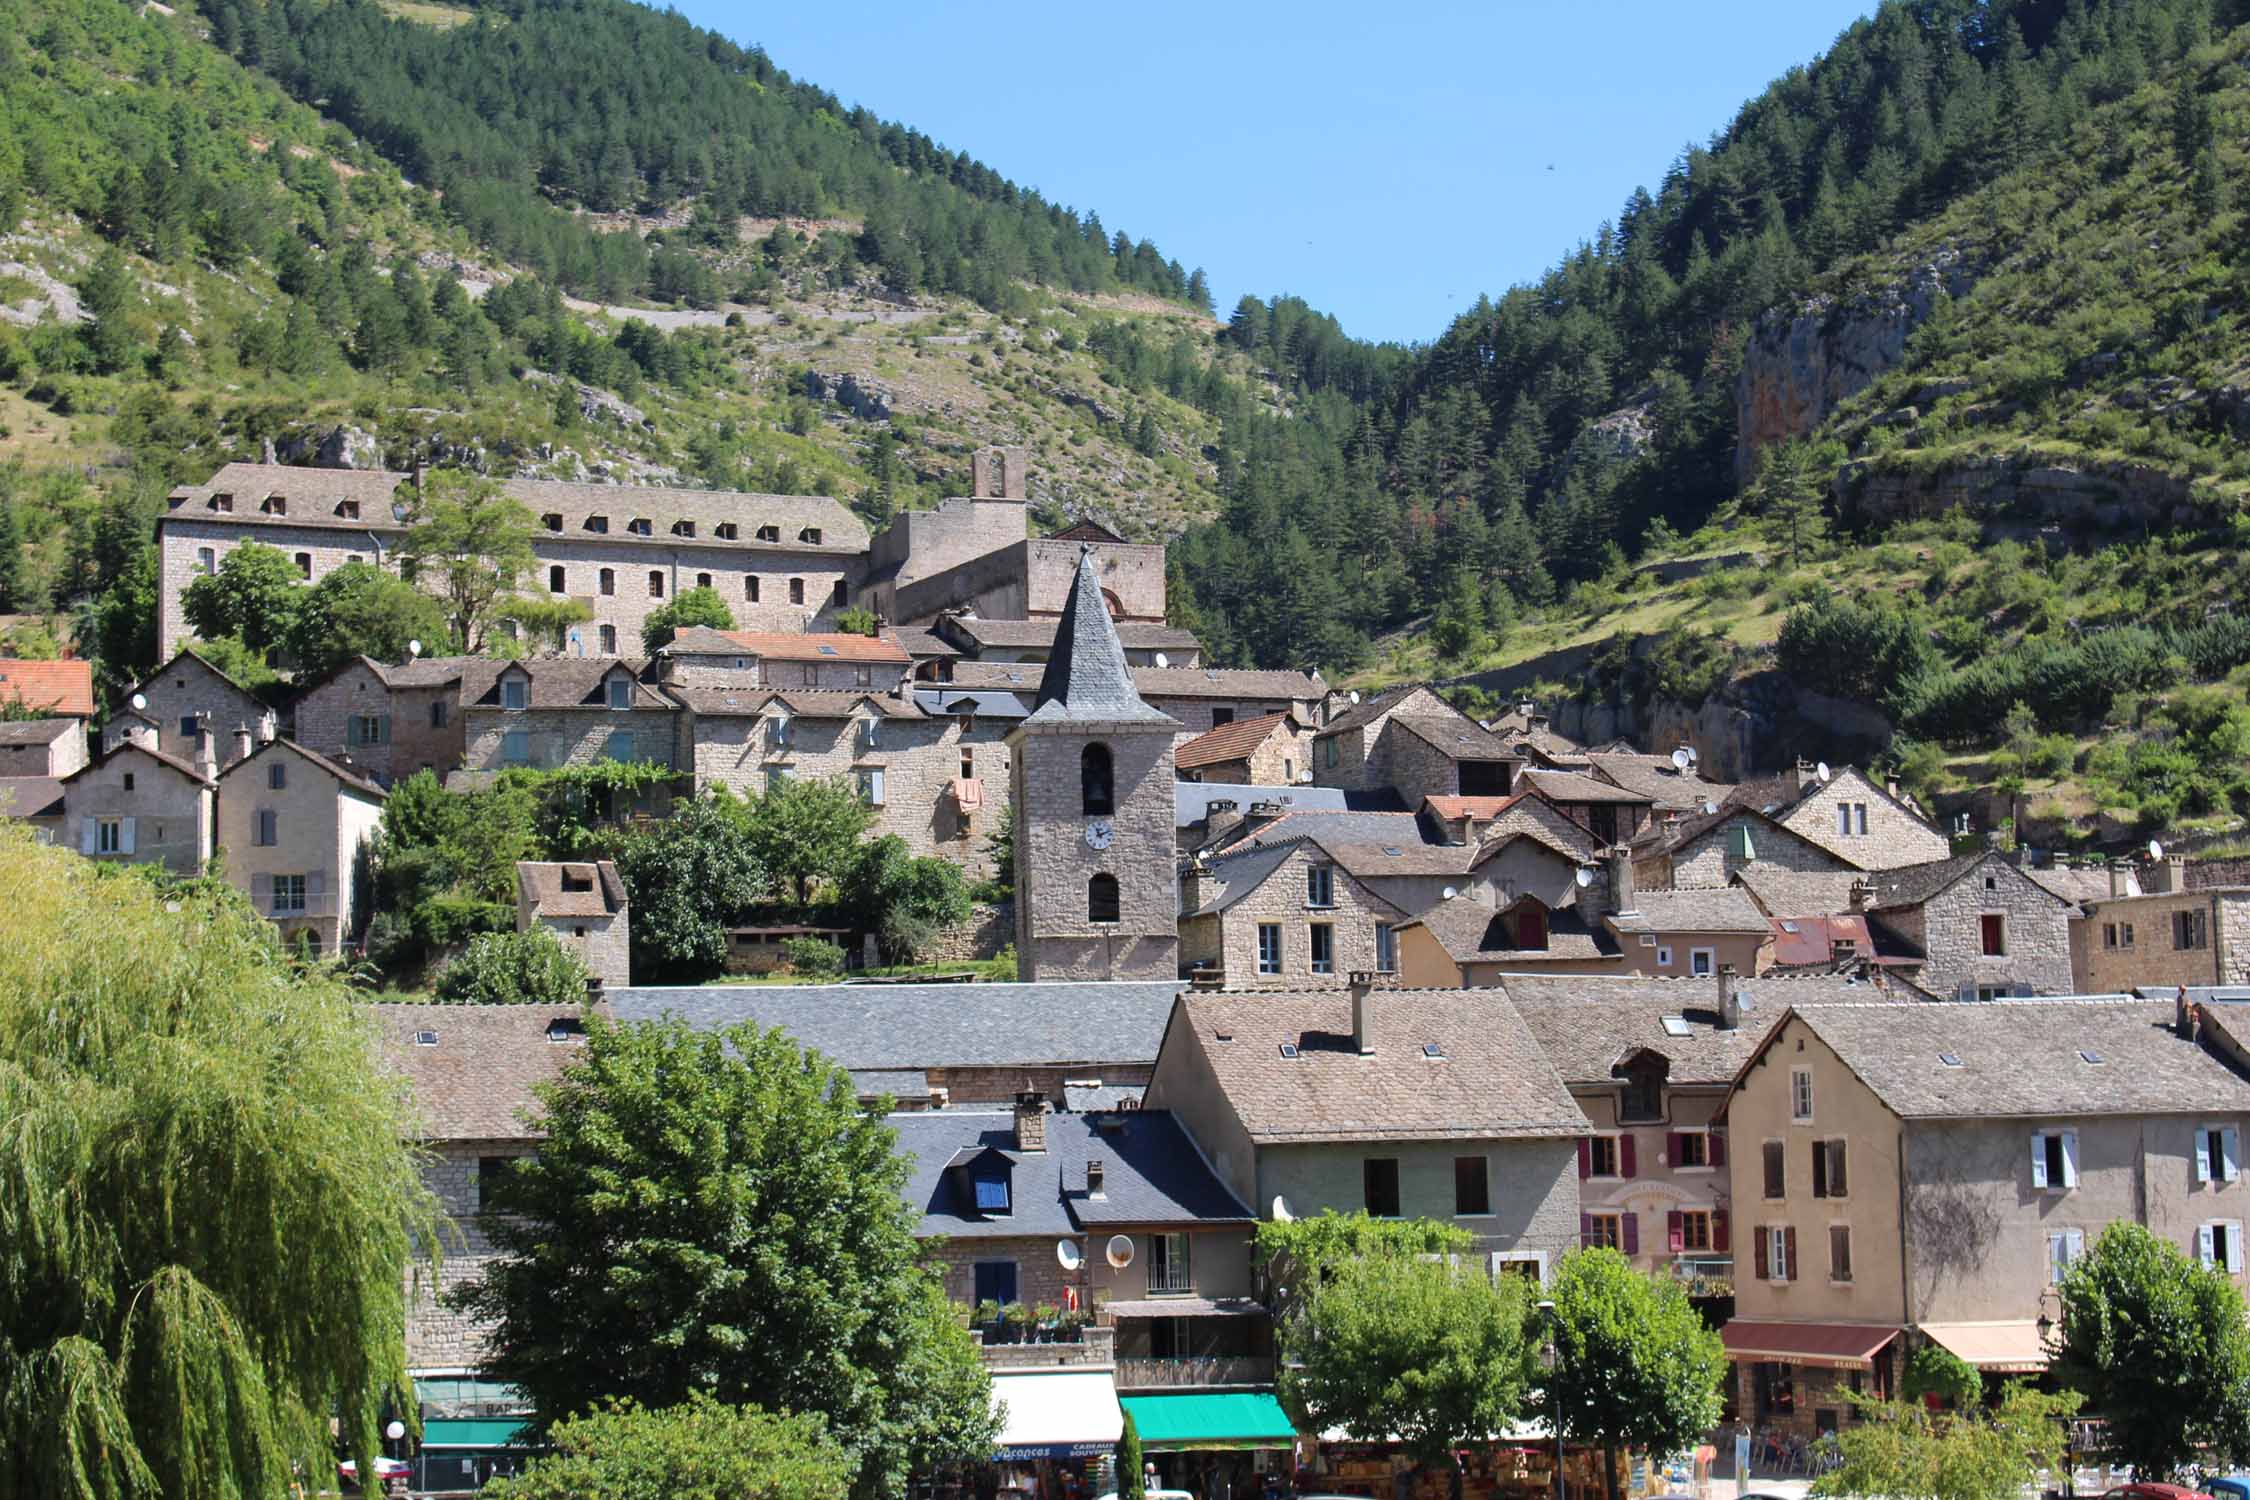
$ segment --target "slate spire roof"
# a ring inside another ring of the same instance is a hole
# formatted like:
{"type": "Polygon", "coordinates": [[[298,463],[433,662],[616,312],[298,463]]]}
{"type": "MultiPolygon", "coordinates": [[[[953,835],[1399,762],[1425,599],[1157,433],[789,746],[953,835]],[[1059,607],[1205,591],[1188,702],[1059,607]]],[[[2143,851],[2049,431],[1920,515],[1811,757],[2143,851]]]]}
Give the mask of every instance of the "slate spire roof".
{"type": "Polygon", "coordinates": [[[1054,642],[1028,723],[1137,723],[1174,725],[1178,722],[1147,704],[1139,694],[1095,574],[1091,544],[1082,544],[1076,575],[1057,628],[1054,642]]]}

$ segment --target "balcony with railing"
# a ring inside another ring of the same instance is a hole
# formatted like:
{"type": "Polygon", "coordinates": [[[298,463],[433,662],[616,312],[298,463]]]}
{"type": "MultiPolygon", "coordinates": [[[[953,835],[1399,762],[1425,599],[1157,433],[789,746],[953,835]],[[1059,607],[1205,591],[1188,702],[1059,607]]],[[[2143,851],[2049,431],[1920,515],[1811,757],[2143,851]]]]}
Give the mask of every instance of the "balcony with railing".
{"type": "Polygon", "coordinates": [[[1732,1294],[1734,1285],[1733,1259],[1730,1253],[1688,1252],[1672,1256],[1668,1269],[1673,1279],[1683,1283],[1691,1296],[1727,1296],[1732,1294]]]}
{"type": "Polygon", "coordinates": [[[1201,1388],[1270,1387],[1275,1381],[1275,1361],[1270,1356],[1213,1354],[1169,1357],[1121,1356],[1116,1360],[1115,1383],[1120,1391],[1170,1391],[1201,1388]]]}

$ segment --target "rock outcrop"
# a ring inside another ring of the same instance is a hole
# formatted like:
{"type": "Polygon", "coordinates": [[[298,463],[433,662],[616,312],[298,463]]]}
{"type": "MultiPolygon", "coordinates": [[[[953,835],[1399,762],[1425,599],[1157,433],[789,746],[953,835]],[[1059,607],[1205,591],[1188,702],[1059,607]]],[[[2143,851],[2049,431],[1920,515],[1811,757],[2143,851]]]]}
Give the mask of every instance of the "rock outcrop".
{"type": "Polygon", "coordinates": [[[374,470],[385,467],[380,443],[374,434],[356,426],[342,424],[329,429],[302,434],[276,444],[276,454],[281,462],[327,469],[374,470]]]}
{"type": "Polygon", "coordinates": [[[1935,462],[1860,460],[1841,466],[1834,483],[1839,510],[1874,524],[1939,515],[1960,508],[1987,521],[2007,520],[2083,533],[2117,533],[2180,528],[2199,529],[2214,524],[2231,504],[2221,492],[2148,464],[2124,460],[2082,459],[2067,463],[2028,461],[2020,458],[1964,456],[1935,462]]]}
{"type": "Polygon", "coordinates": [[[809,369],[804,378],[806,393],[813,400],[834,403],[861,420],[886,423],[891,419],[893,408],[891,393],[871,381],[865,381],[851,373],[832,375],[809,369]]]}
{"type": "Polygon", "coordinates": [[[1929,316],[1940,296],[1957,297],[1975,283],[1975,272],[1955,250],[1945,250],[1915,268],[1903,282],[1844,301],[1824,295],[1792,308],[1773,309],[1761,317],[1747,344],[1736,392],[1737,433],[1736,474],[1738,484],[1747,484],[1755,475],[1758,453],[1764,446],[1808,433],[1838,405],[1902,359],[1909,334],[1929,316]]]}

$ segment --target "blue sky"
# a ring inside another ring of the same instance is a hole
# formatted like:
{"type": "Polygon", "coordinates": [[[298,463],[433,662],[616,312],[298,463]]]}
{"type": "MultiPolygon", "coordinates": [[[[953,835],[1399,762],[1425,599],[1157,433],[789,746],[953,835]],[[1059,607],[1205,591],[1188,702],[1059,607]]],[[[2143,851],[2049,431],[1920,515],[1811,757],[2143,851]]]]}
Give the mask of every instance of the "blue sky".
{"type": "Polygon", "coordinates": [[[974,155],[1005,174],[1206,269],[1222,316],[1241,294],[1297,293],[1363,338],[1429,340],[1479,295],[1534,277],[1615,213],[1635,184],[1653,187],[1686,142],[1705,140],[1771,79],[1823,50],[1872,0],[1519,0],[1379,6],[1237,0],[1076,5],[987,0],[972,6],[886,0],[756,7],[713,0],[673,0],[691,19],[766,50],[788,71],[974,155]]]}

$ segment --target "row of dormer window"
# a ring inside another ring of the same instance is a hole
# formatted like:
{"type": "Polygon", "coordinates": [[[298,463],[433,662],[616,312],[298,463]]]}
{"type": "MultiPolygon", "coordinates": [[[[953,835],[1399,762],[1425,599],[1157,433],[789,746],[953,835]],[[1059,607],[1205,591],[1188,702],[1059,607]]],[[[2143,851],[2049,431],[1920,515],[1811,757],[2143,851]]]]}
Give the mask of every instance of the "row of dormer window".
{"type": "MultiPolygon", "coordinates": [[[[696,521],[683,518],[671,523],[670,535],[693,540],[699,534],[696,521]]],[[[654,523],[650,518],[636,517],[626,524],[626,534],[652,538],[654,523]]],[[[607,515],[589,515],[583,520],[582,529],[592,534],[607,535],[610,528],[607,515]]],[[[713,526],[713,536],[718,540],[734,541],[740,539],[739,526],[733,522],[719,522],[713,526]]],[[[819,546],[823,539],[822,528],[807,525],[799,530],[796,540],[802,544],[819,546]]],[[[769,524],[757,528],[755,540],[766,543],[779,543],[782,539],[780,526],[769,524]]],[[[546,531],[559,533],[565,528],[562,513],[549,512],[541,518],[546,531]]]]}
{"type": "MultiPolygon", "coordinates": [[[[266,496],[260,503],[259,509],[262,514],[282,516],[288,515],[288,497],[277,493],[266,496]]],[[[214,492],[207,502],[207,508],[216,512],[232,514],[234,507],[234,497],[231,492],[214,492]]],[[[332,513],[340,519],[360,519],[360,504],[357,500],[346,499],[336,502],[332,513]]]]}
{"type": "MultiPolygon", "coordinates": [[[[564,565],[554,564],[548,568],[548,587],[551,594],[568,593],[568,575],[564,565]]],[[[617,591],[616,570],[605,567],[597,570],[597,592],[604,597],[614,596],[617,591]]],[[[648,595],[652,598],[664,598],[666,590],[665,570],[652,568],[646,573],[648,595]]],[[[806,579],[799,577],[788,579],[789,603],[803,605],[807,599],[806,579]]],[[[744,596],[747,602],[758,603],[762,598],[762,580],[755,575],[744,577],[744,596]]],[[[835,584],[833,597],[835,604],[842,605],[848,597],[848,583],[840,578],[835,584]]],[[[695,588],[714,588],[714,574],[699,571],[695,576],[695,588]]]]}

